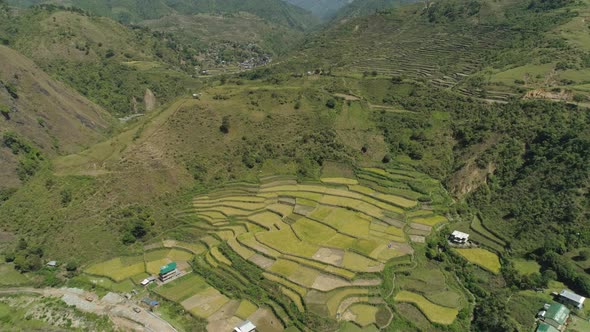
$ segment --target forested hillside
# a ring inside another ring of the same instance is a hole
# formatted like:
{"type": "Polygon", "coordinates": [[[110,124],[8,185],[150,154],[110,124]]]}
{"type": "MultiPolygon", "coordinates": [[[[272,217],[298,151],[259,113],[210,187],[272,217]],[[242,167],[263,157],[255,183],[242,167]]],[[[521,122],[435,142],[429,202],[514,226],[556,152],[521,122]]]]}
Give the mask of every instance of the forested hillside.
{"type": "Polygon", "coordinates": [[[113,1],[77,0],[62,1],[42,0],[12,1],[6,3],[21,6],[27,6],[41,4],[53,4],[76,7],[97,15],[108,16],[125,23],[136,23],[148,19],[155,19],[172,14],[191,15],[200,13],[207,14],[236,14],[240,12],[246,12],[272,22],[302,30],[313,26],[317,21],[310,13],[298,7],[290,5],[280,0],[183,0],[179,1],[167,0],[135,0],[131,1],[117,0],[113,1]]]}
{"type": "MultiPolygon", "coordinates": [[[[0,253],[7,263],[0,265],[0,276],[25,276],[39,285],[80,287],[98,292],[131,292],[147,276],[157,274],[161,265],[176,261],[186,275],[165,285],[150,285],[140,294],[161,300],[160,314],[178,329],[219,331],[250,318],[266,331],[507,331],[532,331],[538,311],[554,299],[552,293],[567,288],[590,297],[590,73],[589,4],[585,1],[500,0],[496,1],[450,0],[413,3],[357,0],[342,8],[334,20],[303,35],[308,26],[293,13],[308,14],[276,1],[159,1],[143,13],[130,1],[113,15],[115,5],[87,10],[140,25],[128,25],[77,9],[44,5],[25,9],[4,8],[0,12],[0,94],[1,166],[12,165],[12,188],[25,179],[19,190],[0,191],[0,253]],[[66,261],[73,270],[43,268],[43,260],[66,261]],[[470,234],[470,242],[457,243],[449,237],[454,229],[470,234]],[[122,119],[112,131],[109,112],[122,119]],[[269,14],[284,13],[269,24],[269,14]],[[80,126],[79,137],[67,131],[80,126]]],[[[584,331],[590,311],[572,308],[571,331],[584,331]]]]}
{"type": "Polygon", "coordinates": [[[138,113],[143,113],[146,109],[151,110],[154,106],[146,105],[145,94],[156,96],[155,105],[165,103],[192,86],[188,82],[198,63],[193,57],[198,51],[177,45],[171,37],[139,28],[128,28],[108,18],[93,16],[74,10],[66,10],[56,7],[45,7],[32,9],[17,13],[8,10],[6,18],[0,22],[0,37],[5,44],[19,51],[33,60],[43,69],[54,77],[67,83],[82,94],[113,114],[120,116],[138,113]]]}

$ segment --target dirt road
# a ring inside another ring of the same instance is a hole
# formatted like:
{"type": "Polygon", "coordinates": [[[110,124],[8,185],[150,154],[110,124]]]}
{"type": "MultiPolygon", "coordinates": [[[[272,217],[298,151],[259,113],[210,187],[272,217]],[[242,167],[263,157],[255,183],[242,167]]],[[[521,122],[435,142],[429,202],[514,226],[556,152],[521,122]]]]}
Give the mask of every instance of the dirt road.
{"type": "Polygon", "coordinates": [[[140,308],[135,302],[139,299],[128,300],[120,295],[115,293],[109,293],[101,299],[94,293],[74,288],[46,288],[40,289],[24,287],[22,288],[12,288],[0,289],[0,294],[21,294],[25,293],[34,294],[39,294],[45,296],[60,297],[67,305],[73,305],[81,311],[94,313],[100,315],[108,315],[112,322],[119,328],[125,331],[176,332],[178,331],[166,321],[151,312],[142,308],[140,312],[135,312],[133,308],[140,308]],[[94,299],[89,302],[88,299],[94,299]]]}

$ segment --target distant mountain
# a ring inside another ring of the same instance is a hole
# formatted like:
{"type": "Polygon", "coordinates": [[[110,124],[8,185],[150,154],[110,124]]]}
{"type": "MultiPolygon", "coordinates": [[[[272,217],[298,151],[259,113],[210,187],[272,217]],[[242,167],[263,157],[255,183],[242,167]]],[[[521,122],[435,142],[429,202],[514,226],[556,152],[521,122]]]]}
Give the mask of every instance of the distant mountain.
{"type": "Polygon", "coordinates": [[[354,0],[339,10],[333,15],[337,18],[353,17],[364,16],[373,14],[377,11],[398,6],[403,4],[410,3],[419,2],[416,0],[354,0]]]}
{"type": "Polygon", "coordinates": [[[240,12],[247,12],[269,21],[302,30],[314,25],[319,21],[310,12],[280,0],[23,0],[10,0],[6,3],[17,6],[28,6],[40,4],[51,4],[77,7],[101,16],[109,16],[126,23],[135,23],[147,19],[154,19],[173,14],[191,15],[200,13],[223,14],[234,14],[240,12]]]}
{"type": "Polygon", "coordinates": [[[317,16],[325,19],[330,17],[335,14],[338,10],[354,1],[352,0],[283,0],[296,6],[303,8],[310,11],[317,16]]]}

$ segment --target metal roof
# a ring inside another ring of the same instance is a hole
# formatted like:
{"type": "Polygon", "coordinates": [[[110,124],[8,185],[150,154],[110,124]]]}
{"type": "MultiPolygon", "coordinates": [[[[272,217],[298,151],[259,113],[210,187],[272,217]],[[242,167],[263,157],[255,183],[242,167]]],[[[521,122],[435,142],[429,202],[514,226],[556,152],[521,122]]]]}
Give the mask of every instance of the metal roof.
{"type": "Polygon", "coordinates": [[[177,266],[176,262],[172,262],[168,264],[161,267],[160,270],[160,275],[165,274],[175,270],[177,266]]]}
{"type": "Polygon", "coordinates": [[[550,325],[542,322],[542,323],[539,324],[536,330],[536,332],[559,332],[557,329],[550,325]]]}
{"type": "Polygon", "coordinates": [[[586,298],[575,293],[571,291],[564,289],[559,294],[559,296],[563,297],[572,301],[580,304],[584,303],[584,302],[586,298]]]}
{"type": "Polygon", "coordinates": [[[469,234],[460,231],[454,230],[451,235],[454,237],[459,238],[465,238],[465,239],[469,237],[469,234]]]}
{"type": "Polygon", "coordinates": [[[546,319],[550,319],[556,322],[560,325],[566,324],[565,323],[570,313],[569,309],[563,305],[558,303],[553,303],[547,308],[546,313],[544,317],[546,319]]]}
{"type": "Polygon", "coordinates": [[[246,321],[234,329],[234,331],[241,332],[250,332],[256,329],[256,326],[250,321],[246,321]]]}

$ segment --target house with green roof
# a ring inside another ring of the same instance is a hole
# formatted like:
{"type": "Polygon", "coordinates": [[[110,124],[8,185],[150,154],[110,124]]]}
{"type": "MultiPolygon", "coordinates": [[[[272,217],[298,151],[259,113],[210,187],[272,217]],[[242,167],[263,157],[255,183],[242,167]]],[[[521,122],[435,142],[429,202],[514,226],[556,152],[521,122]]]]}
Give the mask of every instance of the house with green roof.
{"type": "MultiPolygon", "coordinates": [[[[539,314],[538,316],[542,322],[554,328],[559,331],[561,331],[564,329],[570,314],[570,310],[562,304],[558,303],[554,303],[550,304],[546,304],[543,310],[539,314]]],[[[538,326],[541,327],[541,325],[538,326]]]]}
{"type": "Polygon", "coordinates": [[[538,326],[536,330],[536,332],[559,332],[559,330],[548,324],[543,322],[541,322],[538,326]]]}
{"type": "Polygon", "coordinates": [[[172,262],[166,265],[165,265],[160,268],[159,276],[161,281],[165,282],[174,278],[178,276],[179,274],[178,269],[177,271],[177,266],[176,262],[172,262]]]}

